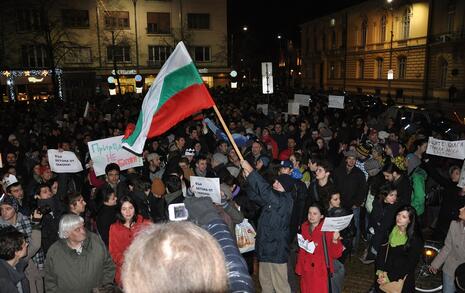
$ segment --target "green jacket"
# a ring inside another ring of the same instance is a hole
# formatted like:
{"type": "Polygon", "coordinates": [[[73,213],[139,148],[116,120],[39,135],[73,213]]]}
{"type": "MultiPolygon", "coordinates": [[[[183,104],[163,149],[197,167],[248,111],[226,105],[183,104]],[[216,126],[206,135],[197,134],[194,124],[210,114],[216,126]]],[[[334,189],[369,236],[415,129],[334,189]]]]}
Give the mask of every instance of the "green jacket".
{"type": "Polygon", "coordinates": [[[411,205],[416,209],[418,217],[424,213],[426,192],[425,191],[425,183],[427,176],[426,171],[419,167],[417,167],[410,176],[412,185],[412,194],[411,205]]]}
{"type": "Polygon", "coordinates": [[[57,241],[49,248],[46,259],[45,268],[45,288],[47,293],[90,293],[93,288],[101,286],[108,283],[112,283],[115,275],[115,266],[108,251],[99,236],[94,233],[87,231],[87,238],[83,243],[82,251],[80,255],[68,246],[65,239],[61,239],[57,241]]]}

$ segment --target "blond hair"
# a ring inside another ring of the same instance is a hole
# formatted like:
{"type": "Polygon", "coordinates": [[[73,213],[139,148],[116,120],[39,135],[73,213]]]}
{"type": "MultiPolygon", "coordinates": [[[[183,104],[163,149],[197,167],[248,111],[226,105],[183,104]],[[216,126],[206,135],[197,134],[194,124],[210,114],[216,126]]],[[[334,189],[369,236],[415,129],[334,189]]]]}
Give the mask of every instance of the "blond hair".
{"type": "Polygon", "coordinates": [[[174,292],[178,293],[189,292],[222,293],[228,291],[226,262],[222,251],[217,241],[205,230],[189,222],[172,222],[163,224],[153,224],[138,235],[125,253],[125,259],[122,270],[122,276],[123,286],[126,293],[149,293],[156,292],[165,293],[174,292]]]}

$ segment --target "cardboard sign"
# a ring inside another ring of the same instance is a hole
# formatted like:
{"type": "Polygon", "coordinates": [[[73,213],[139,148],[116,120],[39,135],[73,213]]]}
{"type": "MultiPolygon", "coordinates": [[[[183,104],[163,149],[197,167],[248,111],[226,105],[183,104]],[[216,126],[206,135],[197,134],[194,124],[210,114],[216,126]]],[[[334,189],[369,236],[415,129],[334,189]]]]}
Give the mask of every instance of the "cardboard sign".
{"type": "Polygon", "coordinates": [[[426,152],[428,154],[444,157],[452,158],[461,160],[465,159],[465,140],[454,141],[439,140],[429,136],[428,146],[426,152]]]}
{"type": "Polygon", "coordinates": [[[90,155],[93,162],[93,167],[96,174],[98,176],[105,174],[105,167],[110,163],[114,163],[118,164],[121,170],[125,170],[131,168],[138,167],[143,165],[142,157],[136,155],[122,148],[122,141],[123,135],[104,139],[102,139],[88,142],[88,146],[90,155]]]}
{"type": "Polygon", "coordinates": [[[75,173],[79,172],[83,170],[82,164],[81,163],[74,152],[68,151],[63,151],[61,152],[55,149],[49,149],[47,152],[51,170],[56,173],[75,173]]]}
{"type": "Polygon", "coordinates": [[[268,115],[268,104],[257,104],[257,110],[260,109],[262,109],[263,114],[268,115]]]}
{"type": "Polygon", "coordinates": [[[463,188],[465,187],[465,160],[464,162],[461,170],[460,177],[459,181],[457,185],[458,187],[463,188]]]}
{"type": "Polygon", "coordinates": [[[326,217],[324,220],[323,227],[322,225],[321,231],[334,231],[332,232],[340,231],[348,227],[353,217],[353,214],[349,215],[340,217],[326,217]]]}
{"type": "Polygon", "coordinates": [[[218,178],[208,178],[196,176],[190,176],[191,189],[196,197],[210,197],[215,204],[221,204],[220,182],[218,178]]]}
{"type": "Polygon", "coordinates": [[[298,94],[294,94],[294,101],[297,103],[301,104],[303,106],[309,106],[310,100],[310,95],[298,94]]]}
{"type": "Polygon", "coordinates": [[[344,109],[344,96],[340,96],[330,95],[328,97],[328,108],[331,108],[344,109]]]}
{"type": "Polygon", "coordinates": [[[291,115],[299,115],[299,113],[300,103],[297,103],[292,100],[291,99],[288,103],[288,114],[291,115]]]}

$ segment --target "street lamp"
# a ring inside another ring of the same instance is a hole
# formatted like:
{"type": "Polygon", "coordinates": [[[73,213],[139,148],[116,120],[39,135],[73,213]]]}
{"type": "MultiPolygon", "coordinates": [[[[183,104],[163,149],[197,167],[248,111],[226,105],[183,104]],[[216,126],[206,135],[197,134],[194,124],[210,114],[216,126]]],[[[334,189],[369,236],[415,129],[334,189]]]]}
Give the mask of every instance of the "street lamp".
{"type": "Polygon", "coordinates": [[[248,28],[245,24],[242,29],[243,31],[247,31],[248,29],[248,28]]]}
{"type": "Polygon", "coordinates": [[[393,9],[392,4],[393,0],[387,0],[388,5],[389,3],[389,8],[391,16],[391,21],[390,40],[389,60],[388,80],[388,97],[391,98],[391,81],[393,78],[392,60],[393,50],[393,30],[394,24],[393,9]]]}

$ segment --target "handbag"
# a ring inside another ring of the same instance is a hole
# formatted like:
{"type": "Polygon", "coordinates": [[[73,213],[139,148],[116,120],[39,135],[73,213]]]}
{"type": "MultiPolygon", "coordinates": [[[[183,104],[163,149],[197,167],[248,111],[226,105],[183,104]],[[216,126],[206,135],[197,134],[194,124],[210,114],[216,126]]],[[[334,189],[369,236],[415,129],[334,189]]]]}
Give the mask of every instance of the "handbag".
{"type": "MultiPolygon", "coordinates": [[[[379,286],[380,290],[387,293],[401,293],[404,285],[405,280],[407,276],[407,275],[402,279],[400,279],[396,281],[392,281],[387,283],[385,283],[379,286]]],[[[391,246],[388,244],[386,252],[385,261],[386,263],[389,250],[389,246],[391,246]]]]}

